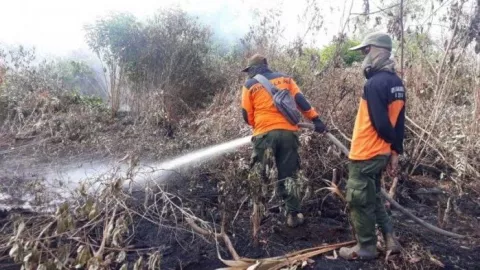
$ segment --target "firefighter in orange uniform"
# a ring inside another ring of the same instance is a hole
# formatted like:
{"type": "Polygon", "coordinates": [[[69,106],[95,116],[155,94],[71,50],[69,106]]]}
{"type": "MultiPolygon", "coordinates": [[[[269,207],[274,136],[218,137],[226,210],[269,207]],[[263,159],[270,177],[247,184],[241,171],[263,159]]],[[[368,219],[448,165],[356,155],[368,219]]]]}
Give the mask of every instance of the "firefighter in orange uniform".
{"type": "Polygon", "coordinates": [[[270,157],[275,160],[278,173],[278,179],[276,187],[276,193],[281,196],[285,204],[287,219],[287,226],[296,227],[304,222],[304,217],[301,210],[298,186],[298,174],[300,167],[300,158],[298,152],[299,144],[298,131],[299,127],[290,123],[275,106],[271,95],[260,82],[253,77],[257,74],[261,74],[279,89],[287,89],[290,93],[303,115],[314,123],[316,132],[324,133],[327,129],[320,119],[318,114],[306,99],[293,79],[286,75],[271,71],[264,56],[257,54],[248,59],[248,66],[242,71],[248,73],[248,78],[242,89],[242,112],[245,122],[253,128],[253,136],[254,152],[252,157],[250,178],[263,178],[259,181],[265,181],[266,174],[265,165],[270,157]]]}
{"type": "Polygon", "coordinates": [[[351,260],[369,260],[377,257],[377,248],[376,223],[382,233],[386,244],[386,251],[393,253],[400,252],[401,247],[393,235],[393,227],[385,208],[381,193],[380,177],[382,173],[386,168],[390,175],[394,174],[398,166],[398,155],[403,153],[404,124],[405,114],[405,91],[402,81],[394,71],[394,61],[390,59],[392,46],[392,40],[387,34],[376,32],[366,36],[363,42],[350,50],[361,50],[366,57],[362,65],[366,81],[355,122],[350,152],[349,177],[347,183],[347,192],[346,197],[350,210],[351,219],[357,235],[357,245],[351,248],[340,248],[339,255],[344,258],[351,260]]]}

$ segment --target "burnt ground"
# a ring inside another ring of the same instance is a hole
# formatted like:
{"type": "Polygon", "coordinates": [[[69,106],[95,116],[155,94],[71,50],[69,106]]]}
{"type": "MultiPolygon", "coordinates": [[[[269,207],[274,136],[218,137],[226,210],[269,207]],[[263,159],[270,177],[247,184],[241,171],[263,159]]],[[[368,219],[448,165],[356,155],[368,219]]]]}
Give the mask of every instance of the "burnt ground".
{"type": "MultiPolygon", "coordinates": [[[[383,254],[376,260],[368,262],[347,262],[340,258],[330,259],[325,256],[318,256],[312,259],[316,262],[307,269],[480,269],[480,196],[479,189],[469,185],[464,194],[460,195],[453,190],[451,182],[444,183],[428,177],[415,176],[401,182],[397,191],[397,201],[419,217],[437,226],[441,225],[444,229],[470,236],[463,240],[455,239],[434,233],[406,218],[403,214],[393,209],[391,213],[397,235],[404,249],[403,253],[386,261],[383,254]],[[453,198],[452,209],[445,219],[443,215],[449,197],[453,198]]],[[[272,209],[262,224],[259,244],[254,244],[251,238],[250,212],[252,208],[239,197],[236,205],[230,209],[231,215],[227,228],[227,232],[240,256],[251,258],[263,258],[283,255],[293,251],[325,244],[332,244],[353,240],[344,205],[340,200],[325,193],[320,193],[312,200],[305,203],[306,224],[296,229],[286,228],[283,224],[284,217],[276,208],[272,209]],[[239,212],[233,222],[233,216],[239,212]]],[[[163,254],[161,269],[216,269],[224,266],[217,257],[215,242],[193,233],[180,216],[175,222],[166,220],[163,227],[141,218],[134,220],[135,234],[130,243],[129,259],[133,261],[145,250],[154,247],[163,254]]],[[[197,176],[205,185],[189,185],[184,182],[179,182],[168,190],[183,199],[187,208],[192,209],[193,213],[204,220],[220,224],[219,194],[215,180],[204,176],[197,176]]],[[[4,192],[7,188],[17,193],[22,191],[14,188],[28,186],[27,179],[1,177],[0,191],[4,192]]],[[[2,212],[0,216],[0,229],[12,213],[18,215],[18,209],[9,212],[2,212]]],[[[0,261],[0,269],[21,269],[8,261],[0,261]]],[[[223,258],[231,257],[221,242],[220,249],[223,258]]],[[[13,157],[4,155],[2,160],[5,164],[13,157]]],[[[5,254],[0,254],[0,258],[5,258],[5,254]]],[[[332,252],[324,255],[332,256],[332,252]]],[[[273,206],[278,202],[268,205],[273,206]]]]}
{"type": "MultiPolygon", "coordinates": [[[[480,226],[480,209],[477,197],[467,194],[456,200],[457,212],[452,210],[442,228],[469,236],[465,240],[454,239],[432,232],[410,220],[396,210],[390,211],[396,232],[404,249],[401,255],[393,256],[387,262],[383,253],[378,260],[367,262],[349,262],[340,258],[334,259],[321,255],[312,259],[316,262],[307,269],[480,269],[480,226]]],[[[263,258],[283,255],[290,252],[321,245],[344,242],[352,240],[348,219],[341,201],[331,196],[321,196],[305,204],[307,223],[293,230],[283,225],[283,215],[274,209],[263,222],[259,244],[254,244],[251,240],[249,217],[250,209],[248,205],[244,204],[233,224],[228,225],[230,238],[240,256],[251,258],[263,258]]],[[[145,221],[139,221],[137,234],[133,244],[140,247],[160,245],[163,252],[162,269],[215,269],[224,266],[217,258],[215,242],[191,233],[187,226],[185,231],[164,229],[145,221]]],[[[399,201],[417,216],[433,224],[438,226],[438,208],[443,199],[436,195],[417,195],[413,192],[421,183],[414,178],[409,182],[401,183],[399,201]]],[[[202,218],[220,223],[216,194],[211,193],[212,185],[207,185],[201,190],[192,190],[180,196],[193,201],[201,202],[204,213],[202,218]]],[[[220,243],[222,258],[231,258],[221,242],[220,243]]],[[[332,252],[324,255],[332,256],[332,252]]]]}
{"type": "MultiPolygon", "coordinates": [[[[464,240],[453,239],[430,231],[408,219],[395,209],[391,211],[396,233],[404,249],[401,255],[393,256],[387,262],[383,253],[378,260],[366,262],[349,262],[340,258],[332,259],[333,252],[312,258],[316,262],[305,269],[480,269],[480,226],[480,210],[478,198],[471,194],[466,194],[456,200],[457,209],[451,211],[450,215],[443,227],[448,230],[470,236],[464,240]]],[[[291,229],[283,225],[283,216],[277,208],[272,208],[262,224],[259,244],[254,244],[250,237],[251,233],[249,217],[250,209],[248,202],[235,211],[239,213],[234,222],[227,225],[229,235],[240,257],[263,258],[283,255],[290,252],[321,245],[344,242],[352,240],[350,228],[343,204],[339,199],[323,194],[305,204],[307,222],[299,228],[291,229]]],[[[174,223],[167,220],[160,226],[139,217],[133,225],[136,233],[130,243],[129,259],[133,262],[144,250],[154,247],[163,254],[161,269],[213,269],[225,267],[217,257],[215,242],[193,233],[181,218],[174,223]]],[[[184,206],[194,210],[195,214],[207,221],[220,222],[218,198],[213,181],[207,181],[207,184],[193,188],[179,183],[169,188],[185,201],[184,206]]],[[[417,181],[414,177],[411,181],[401,183],[398,194],[400,203],[418,216],[434,225],[438,225],[438,210],[444,200],[443,195],[419,193],[415,192],[423,180],[417,181]]],[[[21,269],[5,259],[0,265],[0,269],[21,269]]],[[[221,242],[220,249],[222,257],[229,259],[229,254],[221,242]]],[[[4,221],[8,218],[9,213],[2,211],[0,219],[4,221]]],[[[16,214],[20,211],[14,210],[16,214]]]]}

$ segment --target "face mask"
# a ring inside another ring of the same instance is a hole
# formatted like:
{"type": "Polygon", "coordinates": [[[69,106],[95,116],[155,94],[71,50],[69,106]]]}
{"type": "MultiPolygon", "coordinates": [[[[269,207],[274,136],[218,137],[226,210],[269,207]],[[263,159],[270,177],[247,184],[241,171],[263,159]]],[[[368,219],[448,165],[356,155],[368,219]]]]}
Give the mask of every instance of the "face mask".
{"type": "Polygon", "coordinates": [[[364,76],[368,79],[370,77],[370,73],[372,69],[372,58],[370,53],[366,55],[362,63],[362,68],[364,76]]]}
{"type": "Polygon", "coordinates": [[[395,72],[394,68],[395,64],[393,60],[390,59],[391,53],[389,50],[382,48],[371,46],[370,52],[366,56],[362,64],[362,68],[365,76],[368,79],[374,73],[378,71],[384,71],[395,72]]]}

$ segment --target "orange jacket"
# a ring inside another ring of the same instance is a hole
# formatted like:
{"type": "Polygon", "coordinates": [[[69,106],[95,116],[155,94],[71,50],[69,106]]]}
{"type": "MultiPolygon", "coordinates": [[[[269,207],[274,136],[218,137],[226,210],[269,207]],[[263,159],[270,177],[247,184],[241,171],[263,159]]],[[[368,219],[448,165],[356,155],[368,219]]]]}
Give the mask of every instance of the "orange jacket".
{"type": "MultiPolygon", "coordinates": [[[[246,123],[253,127],[253,136],[263,134],[273,130],[285,130],[298,131],[298,126],[290,124],[281,113],[276,108],[270,94],[256,79],[250,78],[246,82],[242,89],[242,99],[241,103],[243,116],[246,123]]],[[[313,107],[308,103],[293,79],[283,74],[275,72],[266,69],[261,74],[271,81],[271,83],[280,89],[287,89],[295,99],[298,107],[305,117],[311,120],[319,116],[313,107]]]]}
{"type": "Polygon", "coordinates": [[[402,81],[396,74],[385,71],[381,71],[376,73],[366,82],[356,118],[353,134],[349,158],[352,160],[367,160],[379,155],[389,155],[393,151],[399,154],[403,152],[404,125],[405,115],[405,91],[402,81]]]}

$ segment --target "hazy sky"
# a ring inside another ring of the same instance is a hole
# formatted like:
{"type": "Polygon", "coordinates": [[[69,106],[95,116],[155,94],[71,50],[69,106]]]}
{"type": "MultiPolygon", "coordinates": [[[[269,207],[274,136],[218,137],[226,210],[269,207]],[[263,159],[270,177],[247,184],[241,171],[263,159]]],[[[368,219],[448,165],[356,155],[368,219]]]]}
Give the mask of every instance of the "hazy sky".
{"type": "MultiPolygon", "coordinates": [[[[295,37],[297,31],[303,27],[298,24],[298,16],[305,8],[305,0],[202,0],[80,0],[9,0],[2,4],[0,19],[0,42],[8,45],[21,44],[37,47],[40,52],[59,55],[63,55],[75,50],[88,48],[85,42],[83,28],[85,24],[94,22],[96,18],[103,16],[112,11],[127,11],[140,18],[144,18],[152,14],[159,9],[171,6],[177,6],[191,14],[198,15],[203,22],[208,24],[223,36],[239,38],[246,32],[251,21],[253,8],[266,8],[280,5],[284,11],[282,20],[287,26],[284,36],[287,40],[295,37]]],[[[325,43],[330,41],[332,35],[338,31],[343,1],[320,1],[325,3],[324,8],[325,23],[329,31],[320,42],[325,43]]],[[[361,4],[355,8],[361,8],[361,4]]]]}

